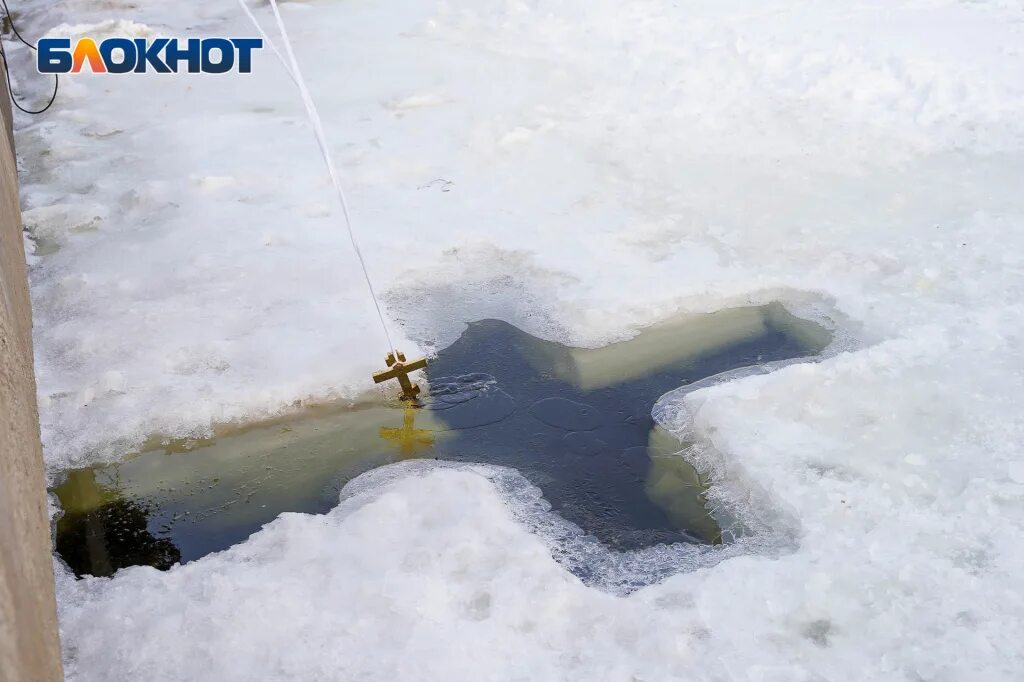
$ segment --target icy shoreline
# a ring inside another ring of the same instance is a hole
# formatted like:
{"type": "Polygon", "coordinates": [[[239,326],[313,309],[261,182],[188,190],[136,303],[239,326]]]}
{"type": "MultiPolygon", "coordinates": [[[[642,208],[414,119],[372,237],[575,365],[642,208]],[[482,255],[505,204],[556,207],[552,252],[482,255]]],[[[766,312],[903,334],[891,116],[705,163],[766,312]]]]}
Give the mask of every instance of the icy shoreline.
{"type": "MultiPolygon", "coordinates": [[[[818,364],[801,364],[688,393],[683,404],[689,430],[718,459],[724,500],[754,510],[761,498],[792,523],[795,550],[782,556],[740,556],[620,598],[584,586],[563,571],[490,483],[471,472],[443,471],[395,481],[380,497],[346,515],[282,517],[248,542],[166,574],[134,568],[109,580],[61,581],[59,592],[66,663],[73,679],[402,679],[1013,680],[1024,670],[1024,551],[1013,541],[1024,529],[1020,346],[1024,329],[1024,26],[1018,2],[827,3],[479,2],[287,3],[286,13],[352,197],[366,252],[408,351],[445,344],[467,320],[494,316],[571,345],[601,345],[669,315],[751,302],[823,300],[858,327],[861,347],[818,364]]],[[[305,397],[354,397],[379,362],[380,342],[297,99],[273,59],[266,56],[250,79],[67,79],[57,112],[18,124],[25,225],[45,252],[31,263],[43,439],[50,470],[122,453],[151,432],[200,433],[214,422],[264,416],[305,397]]],[[[232,3],[39,2],[25,3],[19,28],[33,37],[64,23],[92,32],[248,33],[232,3]]]]}

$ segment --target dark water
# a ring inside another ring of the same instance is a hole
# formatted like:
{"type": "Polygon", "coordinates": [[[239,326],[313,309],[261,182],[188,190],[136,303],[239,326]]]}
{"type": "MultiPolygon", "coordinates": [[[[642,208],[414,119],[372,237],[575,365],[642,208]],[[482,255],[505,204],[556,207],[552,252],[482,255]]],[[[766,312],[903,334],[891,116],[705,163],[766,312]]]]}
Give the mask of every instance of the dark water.
{"type": "Polygon", "coordinates": [[[511,466],[539,487],[556,512],[613,548],[634,549],[660,543],[720,541],[717,527],[704,508],[701,481],[676,453],[682,446],[653,422],[650,409],[663,394],[680,386],[730,369],[818,353],[828,342],[827,332],[791,316],[778,305],[725,311],[647,330],[634,339],[598,350],[580,350],[537,339],[502,321],[488,320],[472,323],[458,340],[440,352],[427,369],[430,391],[417,410],[388,402],[301,416],[239,430],[198,444],[170,443],[116,465],[72,472],[55,490],[65,511],[56,525],[56,550],[77,574],[109,575],[123,566],[142,564],[163,568],[235,545],[284,511],[323,513],[335,506],[343,484],[369,469],[409,458],[423,457],[511,466]]]}

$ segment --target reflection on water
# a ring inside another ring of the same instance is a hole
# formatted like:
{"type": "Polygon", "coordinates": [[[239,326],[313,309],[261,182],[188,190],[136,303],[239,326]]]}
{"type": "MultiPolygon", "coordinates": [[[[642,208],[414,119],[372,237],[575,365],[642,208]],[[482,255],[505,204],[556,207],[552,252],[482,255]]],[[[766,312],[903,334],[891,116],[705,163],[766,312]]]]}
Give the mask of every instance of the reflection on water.
{"type": "Polygon", "coordinates": [[[109,575],[124,567],[135,565],[147,565],[166,570],[181,560],[180,553],[171,540],[154,536],[148,529],[149,512],[144,501],[134,501],[121,497],[115,485],[104,486],[97,482],[95,472],[86,469],[70,473],[62,488],[61,500],[64,512],[56,524],[56,550],[70,566],[92,568],[88,572],[98,575],[109,575]]]}
{"type": "MultiPolygon", "coordinates": [[[[385,404],[314,410],[310,415],[247,427],[211,441],[169,443],[118,464],[76,472],[54,490],[64,509],[70,509],[67,500],[82,499],[74,508],[90,518],[104,517],[111,501],[130,500],[148,513],[148,528],[156,537],[172,541],[185,563],[240,542],[283,511],[324,513],[336,505],[343,485],[362,472],[420,454],[431,447],[422,443],[422,433],[401,441],[389,436],[387,429],[404,430],[407,420],[401,406],[385,404]],[[80,489],[92,480],[83,475],[89,473],[105,495],[81,494],[80,489]]],[[[105,575],[102,563],[73,563],[61,545],[62,527],[57,523],[57,550],[77,574],[105,575]]],[[[435,442],[444,438],[432,432],[441,426],[430,419],[430,415],[418,410],[413,430],[429,430],[435,442]]]]}
{"type": "Polygon", "coordinates": [[[429,450],[435,443],[434,430],[430,429],[416,428],[415,421],[418,410],[411,406],[406,406],[404,410],[402,427],[398,428],[390,427],[379,427],[379,437],[384,440],[392,442],[403,459],[415,457],[417,453],[429,450]]]}
{"type": "Polygon", "coordinates": [[[777,304],[684,318],[647,329],[632,340],[593,350],[571,348],[533,337],[506,323],[490,319],[472,324],[456,342],[440,352],[426,371],[431,389],[418,410],[396,403],[327,409],[234,430],[211,441],[162,445],[117,465],[72,472],[55,491],[66,513],[57,523],[57,551],[77,574],[108,575],[125,565],[144,564],[165,568],[179,560],[187,562],[240,542],[283,511],[322,513],[336,505],[340,489],[355,476],[376,467],[416,456],[514,467],[541,489],[554,510],[613,548],[634,549],[659,543],[720,541],[719,529],[705,508],[700,479],[678,454],[681,444],[652,421],[651,408],[661,395],[682,385],[738,367],[815,354],[830,341],[827,331],[794,317],[777,304]]]}

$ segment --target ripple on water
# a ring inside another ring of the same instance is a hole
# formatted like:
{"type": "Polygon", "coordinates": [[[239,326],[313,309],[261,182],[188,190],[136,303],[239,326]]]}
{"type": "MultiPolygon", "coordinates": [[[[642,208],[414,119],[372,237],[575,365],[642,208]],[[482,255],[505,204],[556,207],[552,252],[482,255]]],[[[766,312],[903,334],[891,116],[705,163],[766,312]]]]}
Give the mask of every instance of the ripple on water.
{"type": "Polygon", "coordinates": [[[559,397],[549,397],[534,402],[530,407],[530,413],[543,423],[568,431],[589,431],[597,428],[607,421],[595,407],[579,402],[559,397]]]}

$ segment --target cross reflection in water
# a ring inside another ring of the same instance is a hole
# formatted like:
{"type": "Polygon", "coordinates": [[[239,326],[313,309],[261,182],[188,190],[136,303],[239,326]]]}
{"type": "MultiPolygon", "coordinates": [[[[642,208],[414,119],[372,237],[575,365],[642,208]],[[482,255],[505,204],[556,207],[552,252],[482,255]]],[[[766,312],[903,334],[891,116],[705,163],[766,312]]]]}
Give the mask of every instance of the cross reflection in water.
{"type": "Polygon", "coordinates": [[[381,439],[395,443],[402,459],[414,458],[433,447],[434,443],[434,431],[430,429],[415,429],[416,408],[408,406],[404,409],[402,428],[380,426],[379,433],[381,439]]]}

